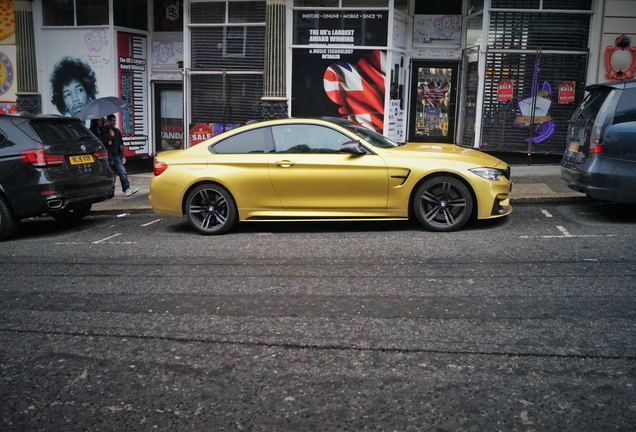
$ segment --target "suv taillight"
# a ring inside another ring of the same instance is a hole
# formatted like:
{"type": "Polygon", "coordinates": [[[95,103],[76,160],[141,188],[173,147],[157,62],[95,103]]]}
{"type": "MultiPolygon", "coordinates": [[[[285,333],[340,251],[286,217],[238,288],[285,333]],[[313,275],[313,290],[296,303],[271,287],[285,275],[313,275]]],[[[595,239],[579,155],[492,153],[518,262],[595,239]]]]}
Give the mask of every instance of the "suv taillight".
{"type": "Polygon", "coordinates": [[[159,161],[155,159],[154,164],[154,175],[157,176],[163,173],[168,167],[168,165],[164,162],[159,161]]]}
{"type": "Polygon", "coordinates": [[[56,166],[61,165],[64,161],[64,155],[56,155],[45,153],[44,149],[37,149],[25,151],[20,153],[22,162],[28,165],[40,168],[41,167],[45,167],[56,166]]]}
{"type": "Polygon", "coordinates": [[[603,152],[603,136],[608,126],[612,124],[615,109],[619,99],[620,99],[620,92],[614,89],[610,92],[600,108],[598,112],[590,132],[588,152],[589,155],[602,154],[603,152]]]}
{"type": "Polygon", "coordinates": [[[108,155],[106,150],[99,150],[94,153],[94,154],[97,159],[105,159],[109,156],[108,155]]]}

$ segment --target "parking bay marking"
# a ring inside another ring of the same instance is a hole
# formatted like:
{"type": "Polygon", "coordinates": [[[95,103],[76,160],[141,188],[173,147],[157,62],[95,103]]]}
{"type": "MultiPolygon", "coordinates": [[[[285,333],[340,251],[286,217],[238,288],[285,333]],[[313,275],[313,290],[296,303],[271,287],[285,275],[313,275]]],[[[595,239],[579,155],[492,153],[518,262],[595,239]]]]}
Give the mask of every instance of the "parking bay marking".
{"type": "Polygon", "coordinates": [[[94,244],[98,244],[106,241],[121,235],[121,233],[115,233],[115,234],[110,236],[103,239],[92,242],[94,244]]]}
{"type": "Polygon", "coordinates": [[[549,235],[527,236],[518,236],[523,239],[538,238],[549,239],[558,238],[590,238],[613,237],[617,236],[613,234],[607,234],[603,235],[599,234],[592,234],[574,235],[569,232],[565,227],[559,225],[555,227],[561,232],[561,235],[549,235]]]}
{"type": "Polygon", "coordinates": [[[544,209],[541,209],[541,211],[547,218],[551,218],[554,216],[551,213],[544,209]]]}
{"type": "Polygon", "coordinates": [[[151,225],[160,221],[161,221],[161,219],[158,219],[154,220],[150,222],[143,224],[140,226],[145,227],[151,225]]]}

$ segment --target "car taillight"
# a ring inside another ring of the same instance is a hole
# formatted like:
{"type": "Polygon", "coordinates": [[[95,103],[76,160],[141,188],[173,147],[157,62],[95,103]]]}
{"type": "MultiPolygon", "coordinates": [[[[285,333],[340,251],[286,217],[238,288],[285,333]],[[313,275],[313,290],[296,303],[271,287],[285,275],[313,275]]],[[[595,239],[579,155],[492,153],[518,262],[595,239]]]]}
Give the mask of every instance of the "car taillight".
{"type": "Polygon", "coordinates": [[[43,149],[36,149],[25,151],[20,153],[22,162],[28,165],[36,167],[45,167],[61,165],[64,161],[64,155],[57,155],[49,154],[45,153],[43,149]]]}
{"type": "Polygon", "coordinates": [[[589,155],[603,154],[603,136],[607,128],[613,122],[613,114],[619,99],[620,99],[620,93],[616,90],[612,90],[607,97],[601,106],[597,114],[590,132],[588,152],[589,155]]]}
{"type": "Polygon", "coordinates": [[[165,163],[157,160],[155,160],[154,165],[154,175],[157,176],[163,173],[168,167],[169,166],[165,163]]]}
{"type": "Polygon", "coordinates": [[[97,159],[105,159],[109,156],[108,155],[106,151],[107,150],[99,150],[94,153],[94,154],[97,159]]]}

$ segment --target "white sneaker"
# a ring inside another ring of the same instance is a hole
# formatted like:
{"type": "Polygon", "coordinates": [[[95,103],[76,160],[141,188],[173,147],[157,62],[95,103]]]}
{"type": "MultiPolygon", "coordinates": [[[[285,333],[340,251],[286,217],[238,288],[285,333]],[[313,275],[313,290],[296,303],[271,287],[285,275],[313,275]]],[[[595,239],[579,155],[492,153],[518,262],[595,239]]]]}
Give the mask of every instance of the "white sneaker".
{"type": "Polygon", "coordinates": [[[126,197],[131,196],[138,192],[138,190],[140,189],[136,188],[133,189],[129,187],[125,192],[124,190],[124,194],[126,197]]]}

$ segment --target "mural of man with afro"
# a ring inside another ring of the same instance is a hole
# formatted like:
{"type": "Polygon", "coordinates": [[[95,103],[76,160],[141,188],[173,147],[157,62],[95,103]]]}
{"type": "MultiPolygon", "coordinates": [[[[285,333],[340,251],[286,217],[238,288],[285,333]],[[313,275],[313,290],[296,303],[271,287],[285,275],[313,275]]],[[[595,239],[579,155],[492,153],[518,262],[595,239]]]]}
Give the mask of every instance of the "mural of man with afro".
{"type": "Polygon", "coordinates": [[[50,77],[51,88],[52,92],[52,104],[56,106],[60,114],[77,117],[84,106],[89,102],[95,99],[97,92],[96,75],[89,65],[78,58],[64,57],[56,65],[50,77]]]}

